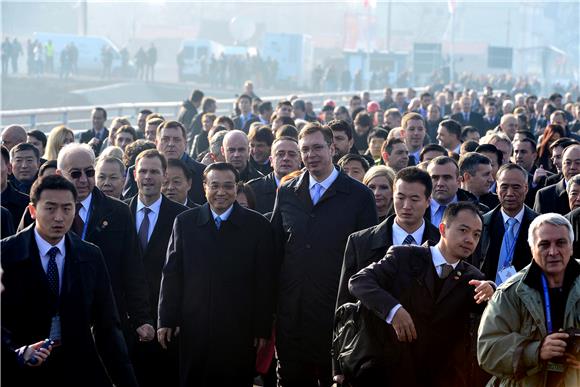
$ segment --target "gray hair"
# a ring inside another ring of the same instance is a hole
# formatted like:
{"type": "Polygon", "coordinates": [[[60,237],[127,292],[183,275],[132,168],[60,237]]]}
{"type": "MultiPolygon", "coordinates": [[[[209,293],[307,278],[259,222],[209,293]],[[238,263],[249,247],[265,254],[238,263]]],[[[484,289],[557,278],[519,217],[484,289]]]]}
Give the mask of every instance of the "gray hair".
{"type": "Polygon", "coordinates": [[[116,164],[119,169],[122,175],[124,176],[126,171],[126,168],[124,164],[119,158],[113,156],[109,156],[103,157],[101,156],[97,159],[96,168],[99,171],[103,164],[107,163],[116,164]]]}
{"type": "Polygon", "coordinates": [[[216,155],[221,155],[221,149],[223,145],[224,139],[227,132],[227,131],[223,130],[225,131],[220,131],[214,134],[211,139],[210,142],[210,152],[216,155]]]}
{"type": "Polygon", "coordinates": [[[57,169],[62,170],[65,159],[71,154],[79,152],[80,153],[86,153],[91,159],[92,166],[95,164],[95,154],[91,146],[87,144],[71,143],[64,146],[60,151],[58,155],[57,162],[57,169]]]}
{"type": "Polygon", "coordinates": [[[574,240],[574,234],[572,226],[568,220],[563,216],[559,214],[555,213],[545,213],[547,214],[542,214],[535,218],[531,223],[528,230],[528,243],[531,249],[534,247],[536,241],[535,238],[535,231],[541,226],[545,224],[549,224],[555,226],[566,226],[568,233],[568,237],[571,244],[574,240]]]}
{"type": "Polygon", "coordinates": [[[566,189],[568,196],[570,193],[570,192],[572,185],[579,185],[580,187],[580,174],[576,174],[578,175],[574,175],[567,183],[566,189]]]}

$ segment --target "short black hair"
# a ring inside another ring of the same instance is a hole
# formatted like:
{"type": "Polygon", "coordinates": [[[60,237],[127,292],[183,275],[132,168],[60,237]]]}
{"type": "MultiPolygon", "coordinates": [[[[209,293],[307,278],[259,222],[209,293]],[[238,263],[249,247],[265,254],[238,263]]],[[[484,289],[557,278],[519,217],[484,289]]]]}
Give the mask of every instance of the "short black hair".
{"type": "Polygon", "coordinates": [[[199,102],[203,99],[204,95],[204,94],[201,90],[195,89],[192,93],[191,98],[190,98],[192,102],[199,102]]]}
{"type": "Polygon", "coordinates": [[[366,158],[359,154],[348,153],[340,158],[337,163],[341,169],[343,168],[345,164],[351,161],[356,161],[360,162],[365,172],[369,170],[370,166],[369,167],[369,163],[366,159],[366,158]]]}
{"type": "Polygon", "coordinates": [[[10,153],[8,149],[3,145],[1,145],[1,155],[4,160],[5,164],[10,164],[10,153]]]}
{"type": "Polygon", "coordinates": [[[40,199],[41,195],[44,190],[65,190],[70,191],[73,195],[74,201],[76,202],[78,194],[76,189],[73,183],[72,183],[61,175],[49,175],[44,177],[37,179],[33,184],[30,191],[30,199],[32,204],[36,206],[36,205],[40,199]]]}
{"type": "Polygon", "coordinates": [[[93,110],[93,112],[95,112],[99,111],[103,113],[105,121],[107,118],[107,111],[102,107],[95,107],[93,110]]]}
{"type": "Polygon", "coordinates": [[[394,188],[398,180],[401,180],[407,183],[413,183],[417,182],[425,186],[425,196],[430,198],[432,191],[432,182],[431,178],[427,172],[417,167],[412,166],[401,169],[396,175],[393,184],[394,188]]]}
{"type": "Polygon", "coordinates": [[[464,154],[468,152],[474,152],[477,148],[479,145],[480,144],[476,141],[472,140],[468,140],[463,142],[460,147],[460,154],[464,154]]]}
{"type": "Polygon", "coordinates": [[[240,178],[239,173],[235,167],[231,164],[226,162],[216,162],[218,163],[213,163],[206,167],[203,174],[203,182],[206,183],[208,174],[212,171],[230,171],[234,174],[235,178],[235,182],[238,183],[240,178]]]}
{"type": "Polygon", "coordinates": [[[527,138],[532,139],[530,140],[536,141],[536,139],[534,135],[531,131],[527,130],[518,130],[517,129],[516,134],[522,134],[527,138]]]}
{"type": "Polygon", "coordinates": [[[57,160],[48,160],[41,165],[38,172],[38,176],[40,177],[44,176],[46,169],[55,168],[56,170],[57,166],[57,160]]]}
{"type": "MultiPolygon", "coordinates": [[[[372,120],[369,114],[369,113],[361,111],[356,116],[356,118],[353,118],[354,124],[357,125],[357,124],[364,127],[371,127],[372,125],[372,120]]],[[[354,113],[353,111],[353,115],[354,117],[354,113]]]]}
{"type": "Polygon", "coordinates": [[[384,140],[385,141],[387,140],[388,136],[388,131],[384,129],[377,127],[370,130],[367,136],[367,144],[370,144],[371,139],[375,138],[379,138],[384,140]]]}
{"type": "Polygon", "coordinates": [[[296,127],[292,125],[287,124],[282,126],[277,130],[276,135],[276,139],[283,137],[289,137],[294,138],[297,142],[299,133],[296,127]]]}
{"type": "Polygon", "coordinates": [[[342,132],[344,132],[349,140],[353,138],[352,128],[350,124],[346,121],[342,120],[336,120],[336,119],[329,122],[328,125],[333,132],[337,131],[342,132]]]}
{"type": "Polygon", "coordinates": [[[481,152],[488,153],[495,153],[497,158],[498,164],[498,165],[502,165],[503,163],[503,153],[494,146],[496,145],[490,144],[480,144],[476,149],[475,151],[481,153],[481,152]]]}
{"type": "Polygon", "coordinates": [[[460,175],[467,173],[472,176],[474,176],[476,172],[478,166],[482,164],[487,165],[491,165],[491,160],[484,155],[476,152],[468,152],[461,156],[459,163],[459,169],[460,175]]]}
{"type": "Polygon", "coordinates": [[[578,144],[580,143],[576,140],[571,138],[563,137],[562,137],[552,143],[549,148],[551,152],[554,148],[561,147],[564,149],[570,145],[578,144]]]}
{"type": "Polygon", "coordinates": [[[139,114],[148,115],[152,114],[154,112],[149,109],[143,109],[139,111],[139,114]]]}
{"type": "Polygon", "coordinates": [[[38,149],[36,147],[29,143],[19,143],[10,150],[10,153],[12,157],[18,152],[27,151],[31,151],[33,152],[36,159],[38,162],[40,159],[40,153],[38,149]]]}
{"type": "Polygon", "coordinates": [[[467,137],[470,133],[479,133],[479,132],[476,127],[470,126],[465,126],[461,131],[461,135],[460,137],[461,141],[465,141],[467,137]]]}
{"type": "Polygon", "coordinates": [[[27,131],[27,135],[34,138],[42,143],[43,147],[46,147],[47,142],[47,138],[45,134],[42,131],[38,130],[32,130],[28,132],[27,131]]]}
{"type": "Polygon", "coordinates": [[[454,158],[447,156],[438,156],[431,160],[430,159],[428,166],[433,165],[440,165],[440,166],[449,164],[453,164],[456,168],[456,175],[459,176],[459,167],[457,162],[454,158]]]}
{"type": "Polygon", "coordinates": [[[458,201],[460,202],[451,203],[447,206],[443,214],[442,218],[441,223],[443,223],[448,227],[458,215],[462,211],[469,211],[477,217],[483,225],[483,220],[482,216],[479,211],[477,206],[471,202],[467,201],[458,201]]]}
{"type": "Polygon", "coordinates": [[[271,146],[274,140],[274,135],[271,130],[269,126],[262,125],[254,130],[250,129],[248,134],[248,138],[249,142],[256,141],[265,143],[269,146],[271,146]]]}
{"type": "Polygon", "coordinates": [[[267,111],[271,111],[273,110],[272,103],[269,101],[265,101],[260,104],[258,108],[259,113],[262,114],[266,113],[267,111]]]}
{"type": "Polygon", "coordinates": [[[458,140],[461,140],[462,132],[462,128],[459,122],[456,121],[452,119],[447,119],[447,120],[440,121],[439,126],[443,127],[451,134],[455,135],[458,140]]]}
{"type": "Polygon", "coordinates": [[[522,139],[515,142],[526,142],[531,145],[532,153],[537,152],[537,145],[536,141],[533,140],[528,137],[525,137],[522,139]]]}
{"type": "Polygon", "coordinates": [[[419,157],[420,161],[422,162],[424,158],[425,153],[433,151],[441,152],[442,156],[448,154],[447,150],[442,146],[438,144],[428,144],[421,149],[419,157]]]}
{"type": "Polygon", "coordinates": [[[188,181],[191,181],[193,177],[192,171],[189,168],[185,163],[185,162],[180,159],[168,159],[167,162],[167,167],[173,167],[181,169],[184,175],[188,181]]]}
{"type": "Polygon", "coordinates": [[[392,138],[384,142],[382,147],[381,152],[385,152],[390,155],[392,152],[395,145],[399,144],[403,144],[405,143],[403,139],[399,138],[392,138]]]}

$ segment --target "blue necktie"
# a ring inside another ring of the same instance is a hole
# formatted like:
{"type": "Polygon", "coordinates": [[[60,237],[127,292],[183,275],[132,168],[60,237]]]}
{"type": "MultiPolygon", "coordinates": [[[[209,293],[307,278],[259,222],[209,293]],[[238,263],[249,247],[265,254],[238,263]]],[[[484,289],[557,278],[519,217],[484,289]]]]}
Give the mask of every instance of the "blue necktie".
{"type": "Polygon", "coordinates": [[[222,222],[222,220],[220,216],[217,216],[215,219],[216,228],[219,230],[221,226],[222,222]]]}
{"type": "Polygon", "coordinates": [[[312,197],[313,204],[316,205],[320,199],[322,195],[322,185],[318,183],[316,183],[313,188],[314,188],[314,191],[312,197]]]}
{"type": "Polygon", "coordinates": [[[446,206],[441,205],[436,212],[433,217],[431,223],[436,227],[438,227],[442,220],[443,215],[446,208],[446,206]]]}
{"type": "MultiPolygon", "coordinates": [[[[514,231],[514,227],[517,222],[516,218],[509,218],[506,223],[507,226],[504,235],[501,247],[498,263],[498,272],[505,268],[511,265],[515,241],[514,231]]],[[[502,282],[499,275],[500,274],[496,274],[496,278],[495,283],[499,286],[502,282]]]]}
{"type": "Polygon", "coordinates": [[[56,262],[56,256],[59,252],[59,249],[56,247],[52,247],[48,252],[49,260],[47,268],[47,277],[50,289],[58,298],[59,292],[59,275],[58,268],[56,262]]]}
{"type": "Polygon", "coordinates": [[[416,243],[415,239],[414,238],[410,233],[404,240],[403,243],[403,245],[415,245],[416,243]]]}

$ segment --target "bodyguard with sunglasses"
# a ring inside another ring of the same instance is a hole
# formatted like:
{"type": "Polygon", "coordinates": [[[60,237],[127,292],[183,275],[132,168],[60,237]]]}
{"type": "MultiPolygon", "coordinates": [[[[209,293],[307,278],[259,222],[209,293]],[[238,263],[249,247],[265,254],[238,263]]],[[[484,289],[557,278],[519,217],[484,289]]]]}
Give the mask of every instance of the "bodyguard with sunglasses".
{"type": "MultiPolygon", "coordinates": [[[[84,240],[98,246],[102,251],[108,270],[117,307],[129,349],[137,337],[142,341],[152,340],[155,334],[150,313],[147,286],[134,223],[128,206],[120,201],[106,196],[95,185],[95,156],[91,147],[85,144],[74,143],[66,146],[60,151],[57,162],[57,172],[73,183],[78,193],[75,216],[71,230],[84,240]]],[[[32,220],[27,212],[20,223],[19,230],[27,226],[32,220]]]]}

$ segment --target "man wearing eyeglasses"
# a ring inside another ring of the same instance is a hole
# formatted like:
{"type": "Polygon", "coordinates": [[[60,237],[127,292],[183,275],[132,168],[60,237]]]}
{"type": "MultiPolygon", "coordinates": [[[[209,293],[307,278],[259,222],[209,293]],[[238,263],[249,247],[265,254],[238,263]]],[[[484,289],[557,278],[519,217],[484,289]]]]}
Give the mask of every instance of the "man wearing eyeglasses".
{"type": "Polygon", "coordinates": [[[330,352],[335,304],[344,252],[348,236],[354,232],[377,224],[377,215],[372,192],[365,186],[335,168],[332,161],[335,150],[332,130],[327,126],[311,123],[303,128],[299,136],[299,150],[306,170],[297,177],[279,187],[272,221],[276,237],[278,258],[281,263],[277,317],[277,353],[279,358],[278,379],[280,387],[317,385],[328,387],[332,384],[332,368],[330,352]]]}
{"type": "MultiPolygon", "coordinates": [[[[147,286],[143,264],[141,258],[135,226],[129,207],[125,204],[102,193],[95,185],[95,155],[90,145],[74,143],[61,148],[57,162],[57,172],[75,185],[78,193],[75,215],[71,229],[81,238],[98,246],[101,250],[107,266],[115,299],[123,330],[129,349],[136,338],[145,341],[154,339],[154,330],[150,313],[147,286]]],[[[33,222],[28,211],[22,219],[19,231],[33,222]]]]}
{"type": "Polygon", "coordinates": [[[580,172],[580,144],[574,144],[566,147],[562,155],[562,170],[563,178],[557,183],[543,188],[537,192],[534,207],[534,211],[542,214],[552,212],[564,215],[570,212],[569,201],[568,195],[566,191],[566,184],[572,177],[580,172]]]}
{"type": "Polygon", "coordinates": [[[289,137],[280,137],[273,142],[271,150],[270,162],[273,168],[272,172],[263,177],[252,180],[248,183],[254,192],[256,199],[256,210],[263,214],[272,212],[274,206],[277,190],[283,177],[299,169],[300,167],[300,155],[297,141],[293,138],[289,137]]]}

